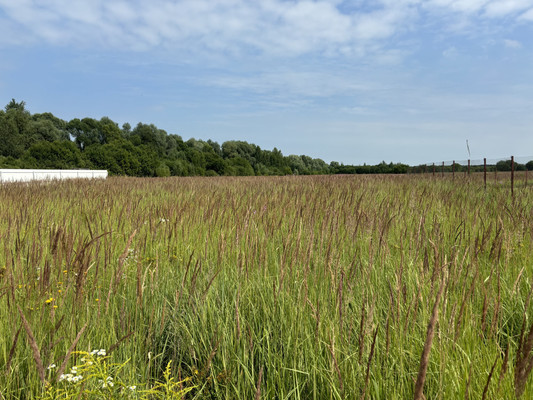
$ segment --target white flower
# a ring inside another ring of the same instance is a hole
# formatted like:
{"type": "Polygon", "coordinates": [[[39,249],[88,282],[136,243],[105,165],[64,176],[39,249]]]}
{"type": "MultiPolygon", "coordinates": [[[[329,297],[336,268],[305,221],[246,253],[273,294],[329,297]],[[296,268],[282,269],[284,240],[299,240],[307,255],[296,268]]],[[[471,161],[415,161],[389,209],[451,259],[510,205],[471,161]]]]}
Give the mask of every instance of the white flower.
{"type": "Polygon", "coordinates": [[[134,385],[135,386],[131,386],[127,387],[132,391],[135,391],[136,390],[136,386],[134,385]]]}
{"type": "Polygon", "coordinates": [[[98,356],[106,356],[106,351],[105,349],[101,349],[97,351],[96,354],[98,356]]]}
{"type": "Polygon", "coordinates": [[[56,368],[56,365],[54,364],[50,364],[47,369],[50,370],[56,368]]]}
{"type": "Polygon", "coordinates": [[[59,378],[59,381],[62,381],[66,379],[68,380],[68,379],[73,376],[70,374],[61,374],[59,378]]]}

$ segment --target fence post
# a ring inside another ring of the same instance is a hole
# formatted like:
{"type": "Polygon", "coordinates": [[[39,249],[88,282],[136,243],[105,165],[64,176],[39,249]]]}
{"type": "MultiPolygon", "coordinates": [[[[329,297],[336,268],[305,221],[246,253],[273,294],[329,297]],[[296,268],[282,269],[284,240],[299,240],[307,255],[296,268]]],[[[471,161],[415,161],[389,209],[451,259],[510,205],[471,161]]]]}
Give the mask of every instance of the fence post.
{"type": "Polygon", "coordinates": [[[468,159],[468,175],[470,175],[470,169],[471,163],[470,159],[468,159]]]}
{"type": "MultiPolygon", "coordinates": [[[[435,163],[433,163],[432,170],[433,178],[435,175],[435,163]]],[[[527,175],[526,173],[526,177],[527,179],[527,175]]]]}
{"type": "Polygon", "coordinates": [[[486,164],[486,158],[484,158],[484,187],[486,190],[486,175],[487,171],[486,164]]]}
{"type": "Polygon", "coordinates": [[[441,173],[441,177],[444,177],[444,161],[442,162],[441,173]]]}
{"type": "Polygon", "coordinates": [[[453,160],[452,163],[452,179],[454,179],[455,175],[455,160],[453,160]]]}
{"type": "Polygon", "coordinates": [[[528,170],[526,167],[525,174],[525,187],[527,187],[528,183],[528,170]]]}
{"type": "Polygon", "coordinates": [[[511,193],[513,197],[514,195],[514,156],[511,156],[511,193]]]}

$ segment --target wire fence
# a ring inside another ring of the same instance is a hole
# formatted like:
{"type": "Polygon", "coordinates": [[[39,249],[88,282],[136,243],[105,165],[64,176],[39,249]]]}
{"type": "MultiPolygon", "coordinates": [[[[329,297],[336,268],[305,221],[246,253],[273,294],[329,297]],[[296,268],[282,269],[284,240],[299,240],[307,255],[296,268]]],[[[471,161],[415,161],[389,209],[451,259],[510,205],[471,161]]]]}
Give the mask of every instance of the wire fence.
{"type": "Polygon", "coordinates": [[[514,187],[522,181],[524,186],[528,187],[528,170],[530,176],[533,171],[533,156],[523,156],[517,157],[511,156],[505,158],[456,160],[448,161],[442,161],[439,163],[430,163],[412,167],[411,173],[429,173],[435,176],[450,176],[453,178],[463,176],[467,177],[478,176],[482,173],[485,188],[487,185],[487,181],[493,177],[494,181],[504,184],[509,181],[511,193],[514,194],[514,187]]]}

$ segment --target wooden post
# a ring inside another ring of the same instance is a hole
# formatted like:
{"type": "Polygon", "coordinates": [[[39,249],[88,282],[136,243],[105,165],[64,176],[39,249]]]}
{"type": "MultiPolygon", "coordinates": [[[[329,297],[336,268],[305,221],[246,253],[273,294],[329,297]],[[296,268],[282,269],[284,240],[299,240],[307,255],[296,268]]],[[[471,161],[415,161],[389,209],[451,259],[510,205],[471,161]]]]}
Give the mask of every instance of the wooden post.
{"type": "Polygon", "coordinates": [[[442,163],[441,174],[441,176],[444,177],[444,160],[442,163]]]}
{"type": "MultiPolygon", "coordinates": [[[[434,178],[435,176],[435,163],[433,163],[432,168],[432,172],[434,178]]],[[[527,175],[526,176],[527,178],[527,175]]]]}
{"type": "Polygon", "coordinates": [[[486,190],[486,175],[487,171],[486,164],[486,158],[484,158],[484,187],[486,190]]]}
{"type": "Polygon", "coordinates": [[[514,156],[511,156],[511,193],[513,197],[514,195],[514,156]]]}
{"type": "Polygon", "coordinates": [[[528,183],[528,170],[526,167],[525,174],[525,187],[527,187],[528,183]]]}
{"type": "Polygon", "coordinates": [[[453,160],[452,163],[452,179],[454,179],[455,175],[455,160],[453,160]]]}
{"type": "Polygon", "coordinates": [[[471,162],[469,158],[468,163],[468,175],[470,175],[470,170],[471,162]]]}

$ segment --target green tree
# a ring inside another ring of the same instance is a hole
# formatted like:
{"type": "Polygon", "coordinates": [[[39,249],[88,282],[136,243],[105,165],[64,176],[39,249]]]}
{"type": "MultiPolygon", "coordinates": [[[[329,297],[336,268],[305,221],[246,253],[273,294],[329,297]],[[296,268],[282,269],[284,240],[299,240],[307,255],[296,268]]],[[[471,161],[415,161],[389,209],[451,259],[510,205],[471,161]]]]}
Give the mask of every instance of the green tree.
{"type": "Polygon", "coordinates": [[[15,120],[9,117],[8,113],[0,112],[0,156],[11,157],[17,158],[21,156],[25,149],[23,137],[19,133],[15,120]]]}
{"type": "Polygon", "coordinates": [[[103,144],[103,138],[100,129],[100,124],[97,120],[90,118],[83,118],[82,120],[75,118],[67,123],[67,132],[73,137],[76,144],[81,150],[96,144],[103,144]]]}
{"type": "Polygon", "coordinates": [[[251,176],[255,175],[252,167],[249,162],[245,159],[237,156],[232,158],[228,160],[224,170],[224,175],[241,176],[251,176]]]}
{"type": "Polygon", "coordinates": [[[23,165],[28,168],[41,168],[64,169],[81,168],[83,164],[80,151],[75,144],[69,141],[56,141],[52,142],[44,141],[33,143],[22,157],[23,165]]]}

